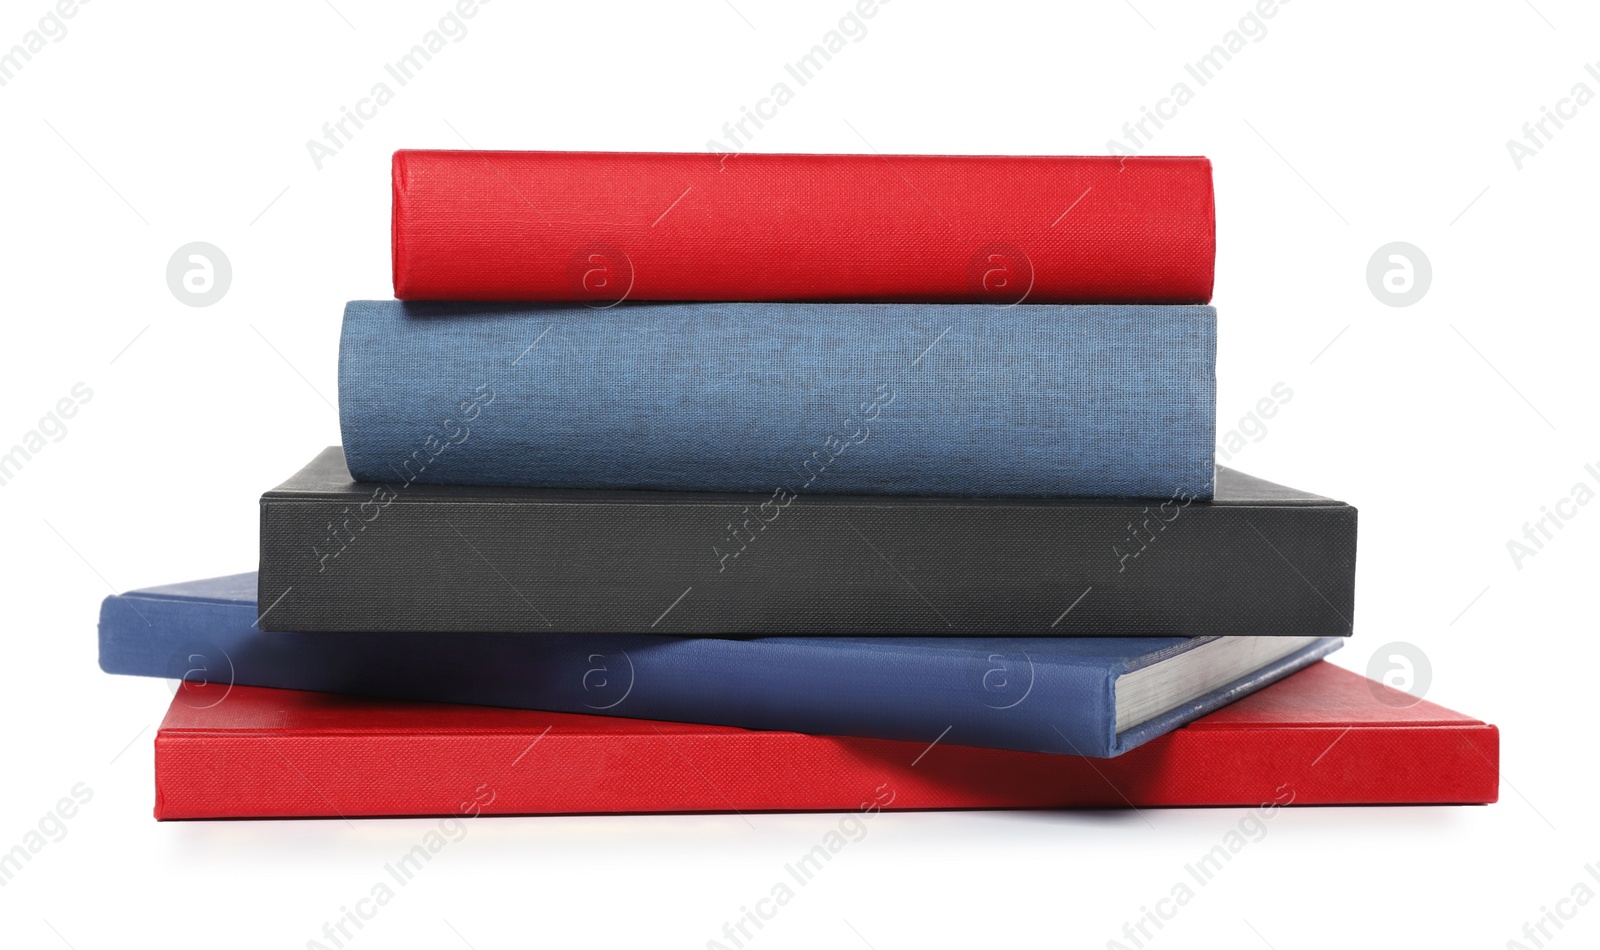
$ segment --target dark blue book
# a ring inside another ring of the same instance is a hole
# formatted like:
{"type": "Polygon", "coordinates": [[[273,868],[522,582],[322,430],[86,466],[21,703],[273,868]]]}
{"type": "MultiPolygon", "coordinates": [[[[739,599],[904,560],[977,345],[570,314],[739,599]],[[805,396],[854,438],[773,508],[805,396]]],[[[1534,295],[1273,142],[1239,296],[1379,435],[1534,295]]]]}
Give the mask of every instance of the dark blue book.
{"type": "Polygon", "coordinates": [[[339,366],[339,405],[346,464],[355,480],[374,483],[758,493],[1123,498],[1205,500],[1212,497],[1215,412],[1216,314],[1210,306],[794,303],[659,303],[616,306],[389,302],[353,301],[345,310],[339,366]]]}
{"type": "MultiPolygon", "coordinates": [[[[1292,637],[1112,638],[1015,638],[791,637],[744,639],[634,635],[561,635],[389,633],[264,633],[257,629],[256,576],[239,575],[130,592],[104,600],[99,625],[100,664],[106,672],[182,680],[505,707],[1103,757],[1115,756],[1307,666],[1341,646],[1337,638],[1292,637]]],[[[227,702],[209,689],[196,702],[227,702]]]]}

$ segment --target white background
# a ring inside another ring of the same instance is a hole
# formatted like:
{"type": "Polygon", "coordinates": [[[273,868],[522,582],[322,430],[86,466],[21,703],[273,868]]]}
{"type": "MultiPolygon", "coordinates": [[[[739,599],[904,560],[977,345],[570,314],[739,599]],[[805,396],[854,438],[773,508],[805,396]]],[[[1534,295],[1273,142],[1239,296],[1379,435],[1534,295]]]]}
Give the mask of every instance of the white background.
{"type": "MultiPolygon", "coordinates": [[[[1575,0],[1286,4],[1207,86],[1184,73],[1250,11],[1248,0],[945,4],[894,0],[757,134],[759,151],[1096,154],[1181,80],[1195,93],[1145,152],[1208,155],[1216,165],[1221,339],[1219,431],[1228,431],[1279,381],[1295,396],[1234,461],[1249,472],[1352,501],[1362,512],[1357,635],[1335,661],[1362,670],[1381,643],[1407,641],[1432,661],[1430,698],[1503,728],[1503,801],[1488,808],[1307,808],[1284,812],[1149,944],[1177,947],[1503,946],[1581,880],[1600,853],[1592,748],[1600,505],[1588,506],[1519,570],[1505,545],[1597,468],[1595,253],[1600,102],[1586,105],[1519,171],[1505,145],[1582,80],[1596,93],[1597,11],[1575,0]],[[1415,243],[1432,260],[1433,286],[1413,307],[1386,307],[1366,285],[1367,258],[1391,240],[1415,243]]],[[[95,797],[0,893],[0,943],[21,947],[304,947],[434,823],[414,820],[155,823],[150,739],[171,695],[164,681],[106,677],[95,666],[98,601],[118,590],[252,569],[259,495],[337,439],[335,354],[342,301],[389,295],[389,153],[400,147],[701,150],[849,11],[847,0],[573,4],[492,3],[320,171],[305,148],[451,8],[447,0],[135,5],[95,0],[0,90],[0,266],[5,298],[0,448],[17,440],[81,380],[94,397],[0,492],[5,616],[0,851],[16,843],[78,781],[95,797]],[[216,243],[233,261],[232,289],[209,309],[180,304],[164,279],[169,255],[191,240],[216,243]]],[[[1105,946],[1245,814],[1235,810],[881,815],[748,945],[753,947],[1105,946]]],[[[831,815],[481,819],[443,852],[349,945],[380,947],[704,946],[839,820],[831,815]]],[[[5,0],[0,51],[36,27],[47,0],[5,0]]],[[[1547,946],[1595,946],[1600,908],[1589,904],[1547,946]]]]}

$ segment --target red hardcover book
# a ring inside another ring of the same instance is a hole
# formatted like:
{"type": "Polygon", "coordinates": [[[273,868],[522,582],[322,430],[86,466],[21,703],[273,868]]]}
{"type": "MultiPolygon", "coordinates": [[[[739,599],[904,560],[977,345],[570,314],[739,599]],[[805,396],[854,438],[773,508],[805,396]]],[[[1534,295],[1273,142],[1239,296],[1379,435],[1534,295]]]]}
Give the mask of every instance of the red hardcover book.
{"type": "Polygon", "coordinates": [[[802,811],[1146,806],[1489,803],[1498,800],[1498,731],[1491,725],[1410,697],[1328,663],[1319,663],[1182,728],[1110,760],[891,741],[820,736],[483,707],[365,699],[297,691],[191,684],[179,691],[156,738],[157,819],[650,812],[802,811]]]}
{"type": "Polygon", "coordinates": [[[1055,157],[446,151],[401,150],[393,158],[393,268],[395,296],[407,300],[584,301],[600,306],[625,300],[994,302],[999,303],[1207,303],[1212,291],[1215,240],[1211,164],[1201,157],[1055,157]]]}

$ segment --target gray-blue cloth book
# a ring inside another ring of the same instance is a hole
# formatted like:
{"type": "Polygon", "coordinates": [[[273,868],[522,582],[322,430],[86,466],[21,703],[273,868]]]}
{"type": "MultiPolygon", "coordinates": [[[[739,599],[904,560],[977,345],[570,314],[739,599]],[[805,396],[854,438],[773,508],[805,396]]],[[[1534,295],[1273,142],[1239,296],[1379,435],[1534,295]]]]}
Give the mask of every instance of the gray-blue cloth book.
{"type": "Polygon", "coordinates": [[[1212,497],[1215,411],[1216,314],[1210,306],[795,303],[631,303],[600,309],[580,304],[483,304],[355,301],[345,310],[339,362],[339,406],[346,463],[357,481],[386,483],[761,493],[1128,498],[1202,500],[1212,497]]]}
{"type": "MultiPolygon", "coordinates": [[[[669,636],[388,633],[264,633],[257,629],[256,577],[252,573],[135,591],[104,599],[99,622],[100,665],[107,672],[202,682],[531,709],[1100,757],[1120,754],[1311,664],[1341,646],[1341,639],[1316,637],[1058,638],[783,637],[744,639],[669,636]]],[[[226,690],[197,693],[197,701],[226,702],[226,690]]]]}

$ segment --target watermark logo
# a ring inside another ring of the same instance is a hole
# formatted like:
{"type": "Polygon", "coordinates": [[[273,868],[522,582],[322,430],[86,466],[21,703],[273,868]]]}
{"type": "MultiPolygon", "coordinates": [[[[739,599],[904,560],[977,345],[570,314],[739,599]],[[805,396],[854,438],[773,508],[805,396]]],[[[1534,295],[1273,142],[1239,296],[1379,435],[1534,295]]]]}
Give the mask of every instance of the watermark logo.
{"type": "MultiPolygon", "coordinates": [[[[722,541],[712,544],[712,555],[718,564],[718,573],[725,572],[768,527],[776,523],[785,509],[829,470],[833,463],[853,447],[867,442],[871,434],[871,426],[898,397],[898,391],[885,382],[875,386],[873,398],[858,405],[859,414],[848,416],[836,430],[825,435],[819,448],[800,464],[799,468],[808,477],[798,488],[793,490],[780,486],[764,501],[755,507],[745,506],[741,514],[727,524],[722,541]],[[728,544],[728,550],[723,550],[721,544],[728,544]]],[[[923,352],[923,356],[938,343],[937,339],[923,352]]]]}
{"type": "Polygon", "coordinates": [[[306,941],[307,950],[345,950],[376,917],[447,847],[464,839],[469,831],[468,822],[486,812],[497,798],[497,791],[486,783],[480,783],[470,793],[470,799],[462,799],[455,814],[442,817],[407,851],[394,860],[383,865],[383,874],[373,881],[364,895],[341,906],[339,915],[325,922],[318,937],[306,941]]]}
{"type": "Polygon", "coordinates": [[[69,796],[63,796],[8,850],[0,851],[0,888],[8,886],[19,873],[40,853],[51,844],[60,843],[69,833],[68,823],[78,814],[80,808],[93,800],[95,791],[84,782],[79,782],[70,787],[69,796]]]}
{"type": "MultiPolygon", "coordinates": [[[[1570,885],[1567,894],[1554,901],[1552,905],[1540,905],[1540,916],[1524,923],[1519,935],[1507,941],[1506,950],[1545,950],[1560,934],[1568,923],[1574,920],[1580,911],[1595,899],[1597,893],[1587,880],[1579,878],[1570,885]]],[[[1586,863],[1582,869],[1590,880],[1600,883],[1600,866],[1595,863],[1586,863]]]]}
{"type": "Polygon", "coordinates": [[[48,8],[35,27],[24,33],[20,41],[14,44],[8,49],[0,48],[0,88],[16,79],[25,66],[52,44],[61,43],[69,33],[66,21],[76,17],[79,11],[78,7],[90,0],[60,0],[48,8]]]}
{"type": "Polygon", "coordinates": [[[851,45],[861,42],[868,34],[867,19],[872,19],[889,0],[857,0],[852,9],[846,11],[833,28],[824,33],[818,42],[794,61],[782,64],[786,78],[773,82],[766,95],[756,100],[753,108],[741,104],[739,117],[722,124],[720,138],[714,136],[708,139],[706,150],[719,158],[719,170],[725,169],[729,160],[743,153],[769,121],[776,119],[782,108],[792,102],[798,89],[804,87],[817,78],[826,66],[851,45]]]}
{"type": "Polygon", "coordinates": [[[1135,521],[1127,522],[1126,535],[1120,542],[1112,545],[1112,554],[1117,561],[1119,574],[1127,570],[1130,562],[1148,550],[1172,524],[1176,523],[1197,496],[1186,491],[1181,491],[1176,495],[1154,507],[1146,506],[1135,521]]]}
{"type": "Polygon", "coordinates": [[[1526,560],[1537,556],[1587,505],[1597,497],[1596,487],[1600,485],[1600,462],[1585,465],[1584,474],[1587,480],[1576,481],[1570,492],[1549,505],[1541,506],[1541,515],[1537,520],[1523,522],[1521,539],[1514,537],[1507,540],[1506,547],[1515,568],[1522,571],[1526,560]]]}
{"type": "Polygon", "coordinates": [[[1414,643],[1395,641],[1379,647],[1368,662],[1367,674],[1372,695],[1381,702],[1397,708],[1409,708],[1422,700],[1431,685],[1432,673],[1431,664],[1426,654],[1414,643]]]}
{"type": "Polygon", "coordinates": [[[211,306],[223,299],[231,285],[231,263],[225,253],[215,245],[205,242],[192,242],[177,249],[168,261],[166,272],[168,286],[174,297],[185,305],[198,308],[211,306]]]}
{"type": "Polygon", "coordinates": [[[1375,298],[1390,307],[1405,307],[1417,303],[1427,292],[1431,284],[1431,264],[1425,253],[1419,248],[1407,242],[1392,242],[1377,249],[1369,260],[1366,272],[1368,286],[1375,298]]]}
{"type": "Polygon", "coordinates": [[[605,309],[616,305],[627,299],[634,285],[635,271],[630,257],[618,247],[605,242],[595,242],[576,249],[569,262],[568,283],[574,298],[596,309],[605,309]]]}
{"type": "MultiPolygon", "coordinates": [[[[1556,101],[1554,108],[1541,104],[1539,117],[1523,123],[1521,130],[1521,141],[1513,138],[1506,141],[1506,149],[1515,169],[1519,172],[1525,168],[1527,161],[1541,153],[1555,138],[1558,132],[1566,127],[1566,123],[1577,118],[1582,108],[1595,100],[1596,94],[1587,82],[1580,80],[1572,85],[1566,95],[1556,101]]],[[[1585,62],[1584,69],[1590,78],[1600,84],[1600,63],[1585,62]]]]}
{"type": "MultiPolygon", "coordinates": [[[[497,395],[490,385],[482,382],[457,402],[452,415],[446,417],[420,440],[420,445],[399,465],[390,464],[389,469],[403,480],[401,484],[375,483],[369,499],[342,510],[342,518],[329,521],[322,544],[311,544],[311,555],[318,560],[319,574],[328,571],[330,560],[336,561],[370,526],[378,521],[385,510],[420,478],[434,461],[470,439],[472,431],[469,424],[477,420],[484,409],[493,404],[497,395]]],[[[540,340],[536,339],[522,354],[529,352],[540,340]]]]}
{"type": "Polygon", "coordinates": [[[984,655],[980,666],[981,674],[978,679],[978,694],[984,705],[997,709],[1008,709],[1019,705],[1028,698],[1034,684],[1035,672],[1031,657],[1025,652],[1018,651],[1013,653],[996,652],[984,655]]]}
{"type": "Polygon", "coordinates": [[[207,709],[218,705],[226,699],[234,684],[235,670],[231,658],[224,650],[209,643],[197,641],[185,644],[172,654],[166,665],[169,687],[177,700],[194,709],[207,709]]]}
{"type": "Polygon", "coordinates": [[[1253,6],[1245,10],[1233,28],[1226,31],[1213,46],[1191,62],[1184,62],[1183,69],[1186,77],[1174,82],[1165,96],[1156,100],[1154,107],[1141,105],[1139,117],[1124,123],[1121,128],[1122,138],[1108,139],[1107,154],[1125,157],[1138,155],[1147,149],[1167,123],[1178,118],[1184,107],[1194,100],[1198,91],[1217,79],[1228,65],[1247,48],[1264,40],[1269,32],[1268,20],[1273,19],[1290,0],[1258,0],[1253,6]]]}
{"type": "Polygon", "coordinates": [[[1273,797],[1248,812],[1224,833],[1218,842],[1182,868],[1183,873],[1174,880],[1165,895],[1140,906],[1138,915],[1124,923],[1119,935],[1105,942],[1106,950],[1148,950],[1164,929],[1247,849],[1259,844],[1268,835],[1270,822],[1276,818],[1282,808],[1295,802],[1296,792],[1286,784],[1280,784],[1273,792],[1273,797]]]}
{"type": "Polygon", "coordinates": [[[1008,306],[1019,304],[1027,298],[1034,285],[1035,273],[1031,259],[1021,248],[1007,242],[993,242],[976,249],[969,262],[968,277],[970,290],[975,298],[986,302],[1008,306]]]}
{"type": "Polygon", "coordinates": [[[886,782],[875,787],[869,798],[862,801],[858,812],[848,812],[810,849],[783,867],[784,875],[773,881],[766,895],[740,907],[738,916],[724,923],[719,936],[706,941],[706,950],[746,950],[766,926],[847,847],[864,840],[869,831],[868,822],[894,802],[897,794],[886,782]]]}
{"type": "Polygon", "coordinates": [[[18,441],[8,448],[0,442],[0,486],[8,485],[31,460],[51,444],[62,442],[69,433],[67,421],[76,416],[82,406],[93,398],[95,392],[82,381],[74,384],[67,395],[61,397],[47,413],[40,418],[34,428],[22,434],[18,441]]]}
{"type": "Polygon", "coordinates": [[[1230,462],[1250,444],[1262,442],[1269,433],[1268,421],[1277,415],[1281,407],[1288,404],[1294,397],[1294,391],[1285,383],[1280,381],[1273,385],[1268,394],[1258,399],[1251,411],[1241,417],[1236,427],[1218,436],[1215,457],[1217,463],[1230,462]]]}
{"type": "Polygon", "coordinates": [[[435,27],[425,32],[418,42],[392,61],[383,63],[384,77],[372,83],[366,95],[356,100],[354,107],[341,104],[339,116],[322,124],[322,139],[309,138],[304,146],[317,172],[323,170],[329,160],[339,154],[354,141],[356,134],[379,116],[382,109],[394,100],[398,90],[407,86],[446,49],[463,41],[470,32],[466,21],[475,17],[489,0],[458,0],[439,17],[435,27]]]}
{"type": "Polygon", "coordinates": [[[618,650],[613,653],[591,653],[586,658],[586,668],[581,679],[581,684],[585,694],[584,705],[594,710],[605,710],[614,708],[626,700],[634,685],[635,669],[630,657],[626,651],[618,650]]]}

